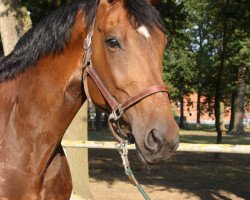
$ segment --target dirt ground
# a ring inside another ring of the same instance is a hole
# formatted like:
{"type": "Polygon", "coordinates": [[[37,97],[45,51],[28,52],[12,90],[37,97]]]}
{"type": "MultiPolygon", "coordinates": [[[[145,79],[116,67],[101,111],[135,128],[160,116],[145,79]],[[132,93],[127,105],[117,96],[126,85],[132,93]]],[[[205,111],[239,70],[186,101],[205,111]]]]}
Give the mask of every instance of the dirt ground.
{"type": "MultiPolygon", "coordinates": [[[[219,200],[238,200],[243,199],[250,200],[250,155],[240,155],[222,154],[216,159],[214,154],[194,153],[177,153],[168,161],[163,165],[148,169],[140,163],[135,151],[130,151],[130,162],[135,175],[152,200],[210,200],[214,199],[219,200]]],[[[95,200],[141,200],[143,199],[137,189],[128,180],[124,174],[122,164],[118,153],[114,150],[89,150],[90,183],[91,191],[95,200]]]]}

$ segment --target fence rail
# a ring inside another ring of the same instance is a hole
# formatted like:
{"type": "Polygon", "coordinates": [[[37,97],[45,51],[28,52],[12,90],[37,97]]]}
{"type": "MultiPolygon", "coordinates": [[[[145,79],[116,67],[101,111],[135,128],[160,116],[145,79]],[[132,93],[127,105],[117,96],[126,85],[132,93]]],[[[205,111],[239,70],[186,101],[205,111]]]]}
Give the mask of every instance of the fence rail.
{"type": "MultiPolygon", "coordinates": [[[[226,153],[245,154],[250,154],[250,145],[240,145],[220,144],[197,144],[181,143],[177,151],[182,152],[194,152],[215,153],[226,153]]],[[[78,148],[99,149],[116,149],[115,144],[114,142],[100,141],[85,141],[87,142],[77,141],[63,140],[62,143],[63,146],[69,148],[78,148]]],[[[135,145],[128,145],[128,149],[134,150],[135,149],[135,145]]]]}

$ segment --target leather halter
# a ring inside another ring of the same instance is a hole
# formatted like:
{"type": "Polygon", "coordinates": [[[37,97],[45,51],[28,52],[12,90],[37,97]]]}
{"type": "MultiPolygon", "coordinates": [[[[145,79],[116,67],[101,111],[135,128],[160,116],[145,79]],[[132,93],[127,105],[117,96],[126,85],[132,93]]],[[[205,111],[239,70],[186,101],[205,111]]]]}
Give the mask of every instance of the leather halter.
{"type": "MultiPolygon", "coordinates": [[[[117,142],[124,142],[124,139],[120,136],[122,135],[126,137],[126,139],[130,139],[128,133],[123,133],[123,131],[119,125],[119,119],[122,117],[123,113],[131,107],[138,103],[142,100],[156,93],[164,92],[168,93],[169,92],[168,88],[164,85],[159,85],[151,86],[141,91],[136,95],[131,97],[123,103],[119,103],[110,93],[102,81],[97,74],[92,64],[91,56],[92,52],[91,47],[92,36],[93,36],[95,20],[91,26],[88,34],[84,42],[84,51],[83,74],[83,81],[85,93],[87,98],[89,102],[93,102],[92,101],[89,94],[87,79],[87,75],[92,79],[99,90],[110,107],[111,111],[109,114],[109,126],[114,137],[117,142]]],[[[132,141],[127,141],[130,142],[132,141]]]]}

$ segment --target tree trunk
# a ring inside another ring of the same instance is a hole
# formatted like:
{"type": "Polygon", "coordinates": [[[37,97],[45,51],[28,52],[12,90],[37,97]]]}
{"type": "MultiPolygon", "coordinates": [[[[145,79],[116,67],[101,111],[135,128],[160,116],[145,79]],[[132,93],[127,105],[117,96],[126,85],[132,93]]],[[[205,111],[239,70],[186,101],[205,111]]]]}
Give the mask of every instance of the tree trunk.
{"type": "Polygon", "coordinates": [[[201,118],[201,95],[199,90],[198,89],[197,96],[197,123],[196,121],[197,125],[196,125],[198,129],[201,127],[200,116],[201,118]]]}
{"type": "Polygon", "coordinates": [[[238,135],[242,135],[245,134],[244,125],[243,126],[244,114],[244,102],[246,87],[245,78],[246,68],[247,67],[243,66],[239,68],[238,82],[237,89],[237,93],[235,105],[235,111],[234,124],[232,129],[228,134],[238,135]]]}
{"type": "MultiPolygon", "coordinates": [[[[217,134],[217,144],[220,144],[222,140],[222,124],[221,105],[221,101],[222,97],[221,92],[221,87],[222,77],[224,69],[226,54],[227,50],[228,36],[228,29],[227,18],[224,18],[222,24],[223,22],[223,37],[222,48],[220,56],[220,62],[216,78],[215,100],[215,118],[216,118],[215,122],[217,134]]],[[[224,119],[224,115],[223,113],[223,117],[224,119]]]]}
{"type": "Polygon", "coordinates": [[[1,37],[3,45],[4,54],[7,55],[13,50],[15,45],[19,39],[32,25],[31,20],[25,7],[19,7],[18,5],[18,1],[16,0],[1,0],[0,3],[0,17],[1,37]]]}
{"type": "Polygon", "coordinates": [[[220,101],[220,83],[217,82],[216,86],[215,103],[214,110],[215,108],[215,123],[217,134],[217,144],[220,144],[222,140],[222,134],[220,118],[220,113],[221,109],[220,104],[221,106],[220,101]]]}
{"type": "Polygon", "coordinates": [[[180,117],[179,126],[180,128],[184,128],[184,99],[182,95],[180,95],[180,100],[179,98],[180,102],[180,117]]]}
{"type": "Polygon", "coordinates": [[[225,126],[225,106],[224,102],[220,102],[220,127],[221,131],[225,131],[224,132],[226,131],[225,126]]]}
{"type": "Polygon", "coordinates": [[[235,103],[236,93],[234,90],[231,95],[231,109],[230,122],[228,130],[228,133],[232,130],[234,125],[235,111],[235,103]]]}
{"type": "MultiPolygon", "coordinates": [[[[73,192],[78,195],[85,199],[89,199],[89,200],[93,199],[89,186],[89,177],[88,154],[88,149],[72,148],[65,148],[68,161],[71,173],[73,185],[73,192]]],[[[63,139],[73,141],[84,141],[82,142],[88,141],[88,131],[87,120],[88,122],[87,111],[88,107],[86,102],[78,112],[76,116],[73,120],[71,124],[68,128],[65,134],[63,139]]]]}
{"type": "Polygon", "coordinates": [[[201,127],[200,121],[201,111],[201,100],[200,102],[202,92],[200,91],[202,91],[201,86],[202,88],[201,77],[201,67],[203,63],[203,43],[204,41],[202,31],[202,25],[201,23],[198,27],[199,39],[199,50],[197,60],[197,118],[196,125],[198,129],[201,127]]]}

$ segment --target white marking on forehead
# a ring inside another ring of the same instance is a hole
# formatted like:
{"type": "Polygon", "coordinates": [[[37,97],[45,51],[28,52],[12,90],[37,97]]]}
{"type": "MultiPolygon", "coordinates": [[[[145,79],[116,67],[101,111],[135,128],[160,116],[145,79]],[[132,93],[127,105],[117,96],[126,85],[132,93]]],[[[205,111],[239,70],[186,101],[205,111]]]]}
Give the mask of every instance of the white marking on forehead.
{"type": "Polygon", "coordinates": [[[143,26],[141,26],[136,30],[147,38],[151,37],[150,36],[150,34],[148,30],[145,26],[141,25],[143,26]]]}

